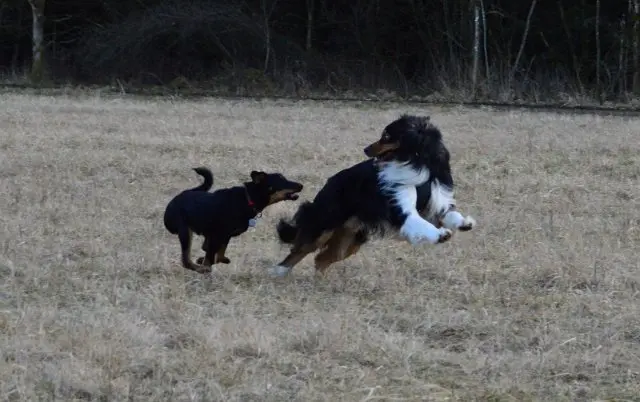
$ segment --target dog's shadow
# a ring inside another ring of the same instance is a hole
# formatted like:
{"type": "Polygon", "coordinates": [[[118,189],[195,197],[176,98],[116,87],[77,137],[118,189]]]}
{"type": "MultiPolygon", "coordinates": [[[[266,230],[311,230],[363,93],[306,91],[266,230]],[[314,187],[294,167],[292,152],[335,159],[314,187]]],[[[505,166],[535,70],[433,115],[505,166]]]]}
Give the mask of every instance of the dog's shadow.
{"type": "Polygon", "coordinates": [[[338,266],[326,277],[316,275],[307,271],[307,267],[302,267],[298,270],[285,277],[271,277],[268,272],[268,268],[272,265],[272,261],[256,261],[254,266],[241,268],[223,264],[215,264],[211,273],[194,275],[186,284],[186,292],[192,296],[201,296],[215,292],[238,291],[252,293],[260,298],[280,297],[286,294],[296,297],[304,294],[311,295],[325,295],[351,294],[360,298],[364,292],[375,299],[380,295],[373,295],[371,287],[376,288],[377,286],[367,282],[367,278],[362,278],[362,272],[354,267],[350,266],[338,266]]]}
{"type": "Polygon", "coordinates": [[[294,273],[286,277],[271,277],[268,273],[268,264],[261,264],[257,267],[239,271],[228,269],[229,265],[215,264],[211,273],[199,274],[187,281],[186,286],[187,292],[193,295],[218,291],[228,290],[232,288],[259,293],[266,295],[276,293],[278,289],[288,289],[295,288],[296,292],[300,291],[327,292],[336,293],[335,284],[327,278],[318,277],[313,275],[302,275],[294,273]]]}
{"type": "Polygon", "coordinates": [[[229,267],[229,265],[217,264],[213,266],[212,272],[205,274],[199,274],[187,282],[187,288],[190,293],[210,292],[223,290],[231,287],[251,291],[267,291],[276,287],[286,287],[288,288],[292,286],[306,290],[316,288],[320,285],[321,287],[323,281],[308,275],[293,275],[282,278],[274,278],[268,275],[268,269],[266,265],[239,271],[229,267]]]}

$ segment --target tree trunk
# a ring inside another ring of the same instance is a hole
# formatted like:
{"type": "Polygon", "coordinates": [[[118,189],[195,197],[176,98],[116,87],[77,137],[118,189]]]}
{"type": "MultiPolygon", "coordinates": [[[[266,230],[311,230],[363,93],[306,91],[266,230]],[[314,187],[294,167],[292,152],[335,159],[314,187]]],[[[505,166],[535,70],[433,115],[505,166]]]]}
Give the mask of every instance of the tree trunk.
{"type": "Polygon", "coordinates": [[[306,42],[306,51],[310,51],[312,48],[312,39],[314,20],[314,8],[315,4],[314,0],[306,0],[307,12],[307,19],[306,42]]]}
{"type": "Polygon", "coordinates": [[[472,77],[471,75],[473,97],[475,100],[477,88],[478,69],[480,56],[480,13],[478,1],[472,0],[473,4],[473,16],[474,34],[473,39],[472,62],[472,77]]]}
{"type": "Polygon", "coordinates": [[[637,96],[640,95],[640,21],[640,0],[630,0],[630,7],[632,7],[633,24],[632,39],[632,49],[633,71],[632,88],[633,94],[637,96]]]}
{"type": "Polygon", "coordinates": [[[626,21],[624,17],[620,19],[619,42],[618,67],[618,95],[621,96],[625,95],[627,88],[627,83],[626,76],[627,72],[626,49],[625,36],[627,35],[626,28],[626,21]]]}
{"type": "Polygon", "coordinates": [[[596,47],[596,95],[601,105],[603,103],[601,87],[600,74],[601,54],[600,31],[599,24],[600,26],[600,0],[596,0],[596,12],[595,25],[596,47]]]}
{"type": "Polygon", "coordinates": [[[532,15],[536,4],[538,0],[532,0],[531,4],[526,21],[525,28],[520,45],[518,52],[510,73],[508,83],[510,89],[512,86],[512,82],[518,67],[519,62],[521,58],[526,42],[531,22],[532,15]]]}
{"type": "Polygon", "coordinates": [[[44,16],[45,0],[28,0],[32,10],[32,63],[30,77],[32,83],[37,84],[41,83],[45,77],[44,50],[44,16]]]}
{"type": "Polygon", "coordinates": [[[487,37],[488,33],[487,32],[488,30],[486,22],[486,12],[484,2],[483,0],[480,0],[480,4],[482,16],[483,45],[484,55],[486,81],[490,84],[490,70],[488,54],[487,37]]]}
{"type": "Polygon", "coordinates": [[[272,0],[272,2],[269,6],[269,0],[261,0],[261,6],[264,20],[265,46],[264,73],[266,74],[268,70],[270,60],[271,52],[271,36],[270,21],[276,5],[277,0],[272,0]]]}
{"type": "Polygon", "coordinates": [[[443,7],[444,23],[446,31],[446,36],[449,54],[449,68],[453,68],[455,64],[454,62],[455,60],[454,52],[453,39],[454,33],[452,32],[451,25],[449,18],[448,0],[442,0],[443,4],[442,5],[443,7]]]}
{"type": "Polygon", "coordinates": [[[561,0],[558,0],[558,5],[559,11],[563,26],[567,39],[569,50],[571,54],[571,59],[576,77],[580,93],[584,93],[584,87],[581,80],[581,66],[578,60],[576,51],[573,45],[573,40],[565,17],[564,10],[561,0]]]}

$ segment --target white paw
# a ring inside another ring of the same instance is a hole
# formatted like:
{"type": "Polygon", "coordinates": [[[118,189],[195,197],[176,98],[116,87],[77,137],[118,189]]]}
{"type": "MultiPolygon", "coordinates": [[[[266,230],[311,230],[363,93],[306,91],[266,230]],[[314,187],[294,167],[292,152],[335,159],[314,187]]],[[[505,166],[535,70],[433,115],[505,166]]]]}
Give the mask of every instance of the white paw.
{"type": "Polygon", "coordinates": [[[270,268],[268,272],[271,277],[284,277],[288,275],[291,270],[290,268],[284,266],[278,265],[275,266],[270,268]]]}
{"type": "Polygon", "coordinates": [[[451,237],[451,231],[444,228],[438,228],[424,219],[417,215],[410,215],[401,228],[400,233],[414,246],[427,242],[431,244],[437,244],[447,240],[451,237]],[[446,237],[443,241],[442,239],[446,237]]]}
{"type": "Polygon", "coordinates": [[[452,237],[453,233],[450,229],[442,228],[439,229],[439,237],[437,241],[437,244],[446,242],[447,241],[452,237]]]}
{"type": "Polygon", "coordinates": [[[476,222],[475,219],[470,216],[466,216],[468,217],[465,217],[462,223],[458,228],[458,230],[463,231],[468,231],[472,229],[476,226],[476,222]]]}

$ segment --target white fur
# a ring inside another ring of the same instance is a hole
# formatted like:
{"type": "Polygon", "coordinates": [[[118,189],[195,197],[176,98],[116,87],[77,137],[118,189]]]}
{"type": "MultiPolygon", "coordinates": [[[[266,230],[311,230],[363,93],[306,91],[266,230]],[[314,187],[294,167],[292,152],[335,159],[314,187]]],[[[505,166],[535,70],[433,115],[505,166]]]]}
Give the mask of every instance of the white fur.
{"type": "Polygon", "coordinates": [[[447,212],[441,222],[444,227],[451,229],[456,229],[464,225],[465,219],[460,213],[454,210],[447,212]]]}
{"type": "MultiPolygon", "coordinates": [[[[378,175],[382,188],[391,192],[396,204],[407,217],[400,230],[400,234],[413,245],[417,245],[426,242],[433,244],[437,244],[441,238],[451,234],[451,230],[444,228],[437,228],[431,223],[422,218],[416,209],[417,195],[416,186],[424,183],[430,178],[430,171],[426,168],[416,170],[409,164],[392,161],[383,163],[378,175]]],[[[446,198],[440,197],[443,201],[446,198]]]]}
{"type": "Polygon", "coordinates": [[[269,269],[269,275],[272,277],[284,277],[288,275],[291,270],[290,268],[281,265],[277,265],[269,269]]]}
{"type": "Polygon", "coordinates": [[[395,202],[401,210],[407,217],[400,230],[400,234],[409,241],[412,245],[416,245],[426,242],[433,244],[437,244],[441,238],[450,235],[451,231],[445,228],[438,228],[421,217],[416,209],[417,195],[416,186],[424,183],[429,179],[430,173],[427,168],[416,170],[410,164],[393,161],[383,163],[378,175],[382,188],[391,192],[395,202]]]}
{"type": "Polygon", "coordinates": [[[413,185],[414,186],[420,185],[426,182],[430,176],[430,171],[426,168],[416,170],[407,163],[401,163],[394,161],[389,162],[381,162],[382,167],[378,173],[378,177],[383,186],[387,186],[393,184],[413,185]]]}
{"type": "Polygon", "coordinates": [[[456,202],[454,198],[452,189],[447,186],[442,184],[436,179],[431,184],[431,194],[428,207],[428,215],[426,218],[430,220],[437,218],[448,211],[456,202]]]}
{"type": "Polygon", "coordinates": [[[398,206],[407,217],[400,230],[400,234],[408,240],[413,245],[418,245],[425,242],[436,244],[440,242],[440,239],[448,235],[451,231],[445,228],[438,228],[421,217],[416,209],[417,194],[415,186],[411,185],[405,185],[396,188],[393,194],[394,199],[398,206]]]}
{"type": "Polygon", "coordinates": [[[464,227],[471,229],[476,225],[475,219],[469,216],[465,217],[462,214],[455,210],[449,210],[444,216],[441,221],[442,225],[446,228],[453,230],[457,230],[464,227]]]}

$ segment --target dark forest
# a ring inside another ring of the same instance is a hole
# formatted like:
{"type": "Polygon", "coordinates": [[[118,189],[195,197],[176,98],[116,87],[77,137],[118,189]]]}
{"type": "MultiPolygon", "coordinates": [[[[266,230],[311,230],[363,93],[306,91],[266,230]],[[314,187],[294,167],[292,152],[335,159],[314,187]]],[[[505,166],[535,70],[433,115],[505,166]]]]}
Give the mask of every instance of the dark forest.
{"type": "Polygon", "coordinates": [[[603,101],[627,102],[640,94],[640,0],[617,0],[601,4],[600,0],[531,0],[525,1],[487,0],[267,0],[228,1],[218,0],[138,0],[126,1],[34,0],[1,0],[0,5],[0,72],[3,77],[26,77],[33,83],[56,83],[210,88],[237,94],[264,93],[304,94],[314,91],[336,94],[344,91],[390,93],[403,97],[420,96],[447,99],[481,99],[508,102],[521,100],[566,102],[579,98],[603,101]]]}

